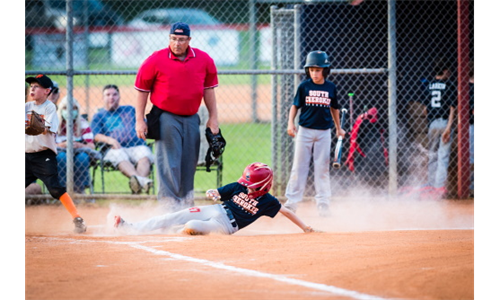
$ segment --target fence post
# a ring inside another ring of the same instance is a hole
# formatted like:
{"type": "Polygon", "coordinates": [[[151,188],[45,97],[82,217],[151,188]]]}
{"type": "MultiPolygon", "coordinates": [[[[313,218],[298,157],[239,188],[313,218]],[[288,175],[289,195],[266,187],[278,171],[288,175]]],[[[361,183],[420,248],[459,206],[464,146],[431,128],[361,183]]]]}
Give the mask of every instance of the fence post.
{"type": "Polygon", "coordinates": [[[388,81],[388,107],[389,129],[389,196],[395,196],[397,189],[397,181],[398,177],[397,170],[397,115],[396,108],[397,96],[396,73],[397,68],[396,61],[397,61],[396,50],[396,0],[388,0],[388,68],[389,72],[388,81]]]}
{"type": "Polygon", "coordinates": [[[457,15],[458,26],[457,30],[458,66],[458,109],[457,118],[458,122],[457,126],[458,132],[458,180],[457,193],[459,199],[466,199],[469,195],[470,178],[469,137],[469,49],[469,0],[457,0],[457,15]]]}
{"type": "MultiPolygon", "coordinates": [[[[73,71],[74,73],[73,64],[73,0],[68,0],[66,3],[67,16],[66,39],[66,65],[67,87],[67,108],[68,110],[73,108],[73,71]]],[[[74,191],[74,159],[73,136],[73,122],[67,120],[67,133],[67,146],[66,187],[69,194],[72,195],[74,191]]],[[[55,128],[56,132],[57,128],[55,128]]]]}
{"type": "MultiPolygon", "coordinates": [[[[279,140],[277,136],[278,132],[278,103],[277,99],[278,95],[277,88],[277,76],[274,72],[271,77],[272,94],[271,98],[272,104],[271,136],[272,158],[272,167],[275,171],[276,175],[276,182],[281,182],[280,177],[280,173],[276,172],[278,168],[278,142],[279,140]]],[[[270,6],[270,17],[272,34],[272,38],[271,42],[272,46],[272,49],[275,49],[277,45],[276,28],[274,18],[275,14],[276,6],[270,6]]],[[[273,50],[271,60],[271,70],[276,70],[277,66],[277,51],[273,50]]],[[[279,190],[278,185],[274,184],[272,190],[273,188],[273,194],[277,195],[279,190]]]]}
{"type": "MultiPolygon", "coordinates": [[[[256,23],[255,0],[249,0],[249,18],[250,28],[249,26],[250,34],[250,70],[257,70],[257,57],[256,53],[257,49],[256,44],[257,44],[256,23]]],[[[251,92],[252,122],[257,123],[259,122],[257,111],[257,75],[253,74],[250,76],[251,80],[251,92]]]]}

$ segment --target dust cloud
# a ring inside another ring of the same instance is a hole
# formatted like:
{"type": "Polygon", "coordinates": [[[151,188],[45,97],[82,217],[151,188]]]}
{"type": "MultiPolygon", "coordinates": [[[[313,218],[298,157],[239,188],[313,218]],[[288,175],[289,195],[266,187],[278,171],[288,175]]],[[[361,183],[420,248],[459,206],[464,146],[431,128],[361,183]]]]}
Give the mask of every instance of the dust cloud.
{"type": "MultiPolygon", "coordinates": [[[[390,198],[370,193],[357,193],[333,197],[330,207],[331,217],[320,217],[316,208],[314,200],[309,199],[299,204],[296,214],[304,223],[324,232],[350,232],[369,231],[459,229],[474,229],[474,200],[422,200],[405,197],[390,198]]],[[[111,203],[106,206],[78,206],[79,210],[88,225],[87,235],[98,236],[113,236],[122,235],[114,230],[113,224],[115,215],[119,215],[129,222],[140,221],[166,213],[156,201],[145,201],[131,204],[125,203],[111,203]]],[[[43,205],[39,206],[27,206],[25,210],[25,234],[39,234],[72,235],[74,226],[71,217],[62,205],[52,206],[43,205]]],[[[303,231],[279,212],[274,218],[262,217],[254,223],[234,234],[236,235],[299,234],[303,231]]],[[[196,201],[197,205],[212,205],[211,201],[196,201]]]]}
{"type": "Polygon", "coordinates": [[[303,204],[303,208],[299,207],[297,214],[320,229],[330,232],[373,231],[435,229],[474,229],[474,208],[473,201],[464,200],[422,199],[415,196],[401,195],[390,197],[381,192],[374,189],[360,189],[349,191],[344,195],[333,198],[330,206],[332,214],[330,218],[320,218],[317,211],[313,200],[303,204]]]}
{"type": "MultiPolygon", "coordinates": [[[[386,191],[364,185],[352,186],[348,189],[340,189],[334,194],[330,203],[331,217],[320,217],[315,202],[313,194],[299,204],[296,213],[302,221],[316,229],[327,232],[385,231],[396,230],[428,230],[451,229],[474,229],[474,200],[466,200],[434,199],[416,194],[400,194],[390,197],[386,191]]],[[[245,230],[257,234],[258,232],[283,233],[301,232],[299,228],[282,216],[277,216],[278,222],[272,222],[262,218],[245,230]]]]}

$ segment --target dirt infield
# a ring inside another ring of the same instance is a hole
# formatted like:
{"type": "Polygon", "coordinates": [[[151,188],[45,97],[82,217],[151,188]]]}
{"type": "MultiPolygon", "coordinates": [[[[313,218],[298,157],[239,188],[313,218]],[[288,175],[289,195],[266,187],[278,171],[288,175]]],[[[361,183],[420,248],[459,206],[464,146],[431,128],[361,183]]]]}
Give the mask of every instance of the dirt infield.
{"type": "Polygon", "coordinates": [[[474,201],[407,202],[403,201],[349,199],[335,201],[333,217],[319,219],[312,203],[305,203],[299,208],[298,215],[309,224],[324,231],[320,233],[304,234],[280,214],[274,219],[264,218],[231,236],[216,235],[200,236],[170,235],[158,234],[119,236],[111,228],[112,215],[119,214],[129,221],[141,220],[157,214],[158,207],[154,201],[136,205],[112,203],[102,206],[78,206],[89,227],[85,235],[73,235],[71,219],[62,206],[26,206],[25,214],[25,299],[474,299],[474,201]]]}

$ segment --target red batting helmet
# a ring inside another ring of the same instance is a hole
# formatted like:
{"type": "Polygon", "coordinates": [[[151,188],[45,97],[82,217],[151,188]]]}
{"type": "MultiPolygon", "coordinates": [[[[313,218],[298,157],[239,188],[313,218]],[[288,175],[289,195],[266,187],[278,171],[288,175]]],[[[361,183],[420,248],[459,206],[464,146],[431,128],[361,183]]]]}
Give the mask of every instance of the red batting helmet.
{"type": "Polygon", "coordinates": [[[272,186],[273,178],[273,172],[271,168],[267,165],[263,163],[258,162],[254,162],[246,167],[242,175],[238,181],[241,184],[256,191],[249,194],[250,198],[254,199],[263,195],[269,192],[272,186]]]}

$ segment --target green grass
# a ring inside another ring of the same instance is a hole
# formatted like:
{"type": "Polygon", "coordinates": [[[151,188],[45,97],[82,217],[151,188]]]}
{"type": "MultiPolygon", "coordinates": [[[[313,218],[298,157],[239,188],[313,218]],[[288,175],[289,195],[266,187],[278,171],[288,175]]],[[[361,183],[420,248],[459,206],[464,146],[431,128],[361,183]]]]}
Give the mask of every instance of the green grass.
{"type": "MultiPolygon", "coordinates": [[[[271,125],[267,123],[262,124],[244,123],[234,124],[221,125],[221,129],[224,137],[227,143],[223,157],[223,185],[237,180],[242,174],[245,167],[252,162],[259,161],[271,164],[271,142],[270,135],[271,125]]],[[[198,171],[195,176],[195,191],[205,191],[211,188],[215,188],[215,172],[206,173],[198,171]]]]}

